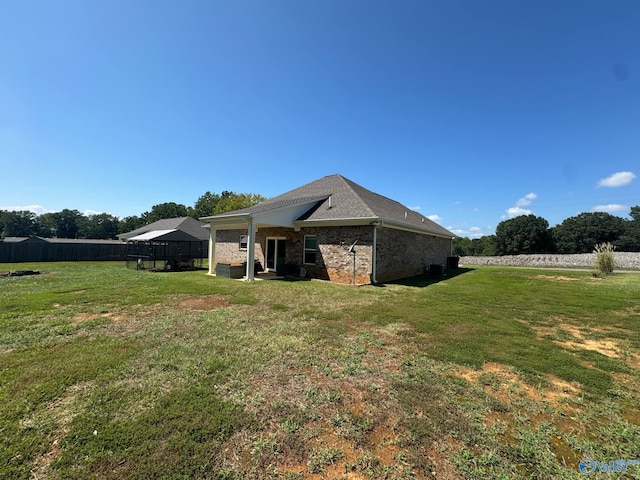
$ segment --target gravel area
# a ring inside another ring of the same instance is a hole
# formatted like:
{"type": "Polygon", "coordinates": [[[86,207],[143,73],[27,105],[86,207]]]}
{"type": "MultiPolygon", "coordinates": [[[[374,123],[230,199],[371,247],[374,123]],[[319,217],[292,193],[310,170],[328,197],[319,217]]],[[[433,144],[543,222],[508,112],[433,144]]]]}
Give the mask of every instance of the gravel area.
{"type": "MultiPolygon", "coordinates": [[[[587,254],[537,254],[494,256],[461,256],[459,262],[460,265],[492,265],[515,266],[540,267],[580,267],[589,268],[594,267],[595,259],[595,253],[587,254]]],[[[617,269],[640,269],[640,252],[614,252],[614,255],[617,269]]]]}

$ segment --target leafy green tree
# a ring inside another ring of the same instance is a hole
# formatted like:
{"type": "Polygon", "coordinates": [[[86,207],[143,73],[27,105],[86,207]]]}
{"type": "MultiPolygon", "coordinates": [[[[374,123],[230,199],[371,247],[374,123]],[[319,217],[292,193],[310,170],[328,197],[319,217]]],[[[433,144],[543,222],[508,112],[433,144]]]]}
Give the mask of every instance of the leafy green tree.
{"type": "Polygon", "coordinates": [[[186,206],[182,204],[178,204],[174,202],[168,202],[152,206],[151,212],[146,212],[141,215],[146,224],[152,223],[162,219],[184,217],[188,216],[188,210],[186,206]]]}
{"type": "Polygon", "coordinates": [[[615,243],[616,247],[618,251],[640,251],[640,206],[636,206],[630,208],[630,214],[631,220],[625,221],[624,224],[624,232],[615,243]]]}
{"type": "Polygon", "coordinates": [[[520,254],[547,252],[551,250],[552,246],[551,238],[548,223],[546,219],[531,214],[516,217],[499,223],[496,229],[495,239],[497,255],[520,254]]]}
{"type": "Polygon", "coordinates": [[[625,220],[620,217],[615,216],[605,212],[594,212],[592,213],[582,213],[576,216],[565,219],[563,222],[552,229],[552,233],[558,253],[592,253],[595,245],[609,242],[614,244],[625,233],[625,220]]]}
{"type": "Polygon", "coordinates": [[[200,197],[198,199],[195,203],[193,208],[189,209],[189,216],[190,216],[196,219],[207,216],[214,215],[216,207],[222,197],[218,194],[207,191],[207,192],[200,197]]]}
{"type": "Polygon", "coordinates": [[[492,256],[497,255],[496,239],[496,235],[486,235],[472,240],[474,255],[488,256],[492,256]]]}
{"type": "Polygon", "coordinates": [[[119,224],[120,222],[118,218],[112,215],[104,213],[87,216],[81,236],[82,238],[101,239],[114,239],[119,231],[119,224]]]}
{"type": "Polygon", "coordinates": [[[0,238],[15,236],[28,236],[37,235],[39,232],[37,218],[36,214],[30,211],[12,211],[0,210],[0,238]]]}
{"type": "Polygon", "coordinates": [[[473,255],[473,249],[472,240],[467,237],[456,237],[453,241],[453,254],[457,256],[468,256],[473,255]]]}
{"type": "Polygon", "coordinates": [[[250,207],[267,199],[260,194],[245,193],[236,193],[227,191],[223,191],[219,200],[216,205],[214,214],[220,214],[250,207]]]}
{"type": "Polygon", "coordinates": [[[44,237],[56,237],[56,215],[52,212],[48,212],[38,216],[38,235],[44,237]]]}
{"type": "Polygon", "coordinates": [[[60,212],[47,213],[39,216],[38,221],[40,225],[40,235],[47,237],[70,238],[78,238],[83,226],[83,222],[87,219],[77,210],[73,210],[65,209],[60,212]]]}
{"type": "Polygon", "coordinates": [[[127,216],[120,220],[119,225],[119,233],[126,233],[132,231],[145,225],[145,221],[141,217],[135,216],[127,216]]]}

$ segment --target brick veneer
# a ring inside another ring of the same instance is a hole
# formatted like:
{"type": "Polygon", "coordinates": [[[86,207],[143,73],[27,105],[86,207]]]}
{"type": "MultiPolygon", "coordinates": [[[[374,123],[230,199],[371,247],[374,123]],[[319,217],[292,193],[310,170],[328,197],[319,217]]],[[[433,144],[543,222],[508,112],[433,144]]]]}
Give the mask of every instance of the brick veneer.
{"type": "MultiPolygon", "coordinates": [[[[286,262],[305,269],[308,277],[346,284],[371,284],[372,258],[373,226],[351,226],[303,228],[297,233],[294,229],[282,228],[261,228],[257,231],[255,258],[266,267],[264,257],[267,237],[286,238],[286,262]],[[318,248],[317,261],[315,265],[303,265],[304,235],[316,235],[318,248]],[[349,247],[355,242],[353,253],[349,253],[349,247]]],[[[431,264],[444,264],[451,248],[451,240],[432,236],[381,227],[377,227],[377,281],[382,282],[394,280],[424,273],[426,267],[431,264]]],[[[246,230],[220,230],[216,236],[216,261],[226,263],[240,263],[246,261],[246,250],[240,250],[239,246],[240,236],[248,234],[246,230]]]]}

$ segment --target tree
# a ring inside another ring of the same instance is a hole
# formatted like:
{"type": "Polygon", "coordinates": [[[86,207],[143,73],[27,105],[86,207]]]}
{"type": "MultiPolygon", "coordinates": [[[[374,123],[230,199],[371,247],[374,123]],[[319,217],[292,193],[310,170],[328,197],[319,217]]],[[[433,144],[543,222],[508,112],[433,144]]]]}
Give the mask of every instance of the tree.
{"type": "Polygon", "coordinates": [[[630,208],[630,216],[632,219],[628,221],[624,221],[624,230],[622,234],[615,243],[617,250],[622,251],[640,251],[640,206],[636,206],[630,208]]]}
{"type": "Polygon", "coordinates": [[[622,236],[625,230],[625,221],[620,217],[614,216],[605,212],[595,212],[591,213],[582,213],[576,216],[565,219],[562,223],[553,228],[552,233],[558,253],[592,253],[595,245],[609,242],[615,244],[618,239],[622,236]]]}
{"type": "Polygon", "coordinates": [[[496,235],[486,235],[472,240],[474,255],[493,256],[497,254],[496,239],[496,235]]]}
{"type": "Polygon", "coordinates": [[[30,211],[10,211],[0,210],[0,238],[3,238],[13,236],[21,236],[25,237],[39,234],[36,214],[30,211]]]}
{"type": "Polygon", "coordinates": [[[457,237],[453,239],[453,254],[457,256],[468,256],[473,255],[473,249],[472,240],[467,237],[457,237]]]}
{"type": "Polygon", "coordinates": [[[495,235],[489,235],[471,239],[467,237],[456,237],[453,242],[453,254],[459,256],[492,256],[496,254],[495,241],[495,235]]]}
{"type": "Polygon", "coordinates": [[[207,216],[214,215],[215,210],[217,205],[221,198],[220,194],[213,194],[208,191],[196,200],[194,207],[189,210],[189,216],[190,216],[196,219],[207,216]]]}
{"type": "Polygon", "coordinates": [[[101,239],[114,239],[119,231],[119,224],[120,222],[118,218],[112,215],[104,213],[87,216],[81,236],[82,238],[101,239]]]}
{"type": "Polygon", "coordinates": [[[119,233],[126,233],[132,231],[145,225],[145,221],[141,218],[137,216],[127,216],[120,220],[119,225],[119,233]]]}
{"type": "Polygon", "coordinates": [[[153,206],[150,212],[143,213],[142,216],[146,224],[152,223],[162,219],[184,217],[188,216],[188,211],[186,206],[182,204],[178,204],[174,202],[169,202],[156,205],[153,206]]]}
{"type": "Polygon", "coordinates": [[[78,238],[86,218],[77,210],[64,209],[60,212],[42,214],[38,219],[40,226],[40,235],[47,237],[70,238],[78,238]]]}
{"type": "Polygon", "coordinates": [[[215,207],[214,214],[219,214],[250,207],[267,199],[261,195],[249,193],[236,193],[227,191],[223,191],[220,198],[215,207]]]}
{"type": "Polygon", "coordinates": [[[496,229],[495,236],[497,255],[537,253],[551,251],[552,245],[548,222],[543,218],[531,214],[516,217],[499,223],[496,229]]]}

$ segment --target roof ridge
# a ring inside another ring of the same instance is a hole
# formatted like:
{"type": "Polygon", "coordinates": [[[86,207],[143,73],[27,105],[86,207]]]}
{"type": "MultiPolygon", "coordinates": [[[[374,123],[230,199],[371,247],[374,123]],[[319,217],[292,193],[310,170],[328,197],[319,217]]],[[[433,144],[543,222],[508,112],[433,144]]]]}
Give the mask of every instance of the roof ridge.
{"type": "Polygon", "coordinates": [[[360,189],[365,190],[371,193],[375,193],[370,191],[364,187],[343,176],[339,174],[336,174],[337,178],[338,176],[342,182],[344,182],[351,191],[360,201],[366,208],[372,216],[376,216],[375,212],[371,208],[369,204],[365,201],[359,193],[354,187],[355,185],[360,189]]]}

